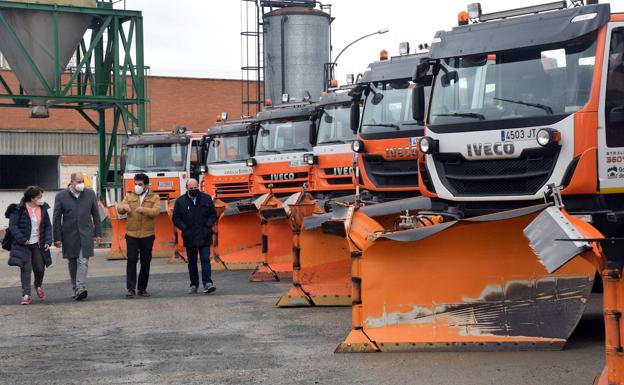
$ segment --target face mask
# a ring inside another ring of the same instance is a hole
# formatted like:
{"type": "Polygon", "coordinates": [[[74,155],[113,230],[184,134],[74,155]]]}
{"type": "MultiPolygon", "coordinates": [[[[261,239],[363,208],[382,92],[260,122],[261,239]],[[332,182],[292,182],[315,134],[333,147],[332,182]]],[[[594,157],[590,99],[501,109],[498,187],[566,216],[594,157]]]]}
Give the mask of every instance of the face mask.
{"type": "Polygon", "coordinates": [[[43,197],[36,199],[35,202],[38,206],[40,206],[44,205],[45,201],[43,197]]]}
{"type": "Polygon", "coordinates": [[[75,185],[75,190],[79,192],[83,192],[85,189],[85,183],[83,182],[81,183],[79,183],[75,185]]]}
{"type": "Polygon", "coordinates": [[[144,188],[142,186],[136,185],[134,186],[134,190],[137,195],[141,195],[144,191],[144,188]]]}
{"type": "Polygon", "coordinates": [[[192,190],[188,190],[188,192],[189,196],[193,197],[193,198],[198,196],[199,192],[199,190],[195,189],[190,189],[192,190]]]}

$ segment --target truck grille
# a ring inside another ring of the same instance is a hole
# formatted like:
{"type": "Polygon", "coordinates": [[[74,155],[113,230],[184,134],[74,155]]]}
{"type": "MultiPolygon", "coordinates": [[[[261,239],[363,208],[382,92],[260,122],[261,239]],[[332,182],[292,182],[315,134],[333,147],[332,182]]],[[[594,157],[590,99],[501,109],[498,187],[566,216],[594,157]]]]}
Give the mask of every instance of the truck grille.
{"type": "Polygon", "coordinates": [[[279,176],[272,180],[272,175],[262,175],[262,183],[268,188],[268,184],[273,184],[274,190],[279,191],[279,189],[292,188],[299,188],[303,186],[303,184],[308,182],[308,172],[299,172],[297,173],[291,173],[294,175],[289,175],[287,172],[285,176],[281,176],[285,179],[278,179],[281,177],[279,176]]]}
{"type": "Polygon", "coordinates": [[[363,162],[366,174],[376,187],[383,188],[412,187],[418,187],[418,166],[416,159],[406,160],[397,160],[395,161],[387,160],[380,156],[374,155],[363,155],[363,162]]]}
{"type": "Polygon", "coordinates": [[[215,191],[217,195],[243,194],[248,194],[250,191],[248,183],[233,182],[235,183],[221,183],[215,185],[215,191]]]}
{"type": "Polygon", "coordinates": [[[511,195],[533,195],[547,182],[555,166],[560,151],[560,147],[524,150],[519,158],[511,159],[466,160],[461,154],[435,154],[433,158],[437,172],[446,188],[454,195],[458,196],[511,195]]]}

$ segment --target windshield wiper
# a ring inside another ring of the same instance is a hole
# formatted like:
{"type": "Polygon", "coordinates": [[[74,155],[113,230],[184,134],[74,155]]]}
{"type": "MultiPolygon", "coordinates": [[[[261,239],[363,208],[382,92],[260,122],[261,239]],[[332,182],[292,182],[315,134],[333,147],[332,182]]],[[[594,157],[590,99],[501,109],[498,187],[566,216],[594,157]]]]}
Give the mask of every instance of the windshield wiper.
{"type": "Polygon", "coordinates": [[[461,117],[474,118],[480,120],[485,120],[485,116],[483,114],[470,112],[471,113],[454,113],[436,114],[432,114],[432,116],[442,116],[457,117],[461,117]]]}
{"type": "Polygon", "coordinates": [[[259,150],[256,152],[261,153],[268,153],[279,154],[282,152],[275,150],[259,150]]]}
{"type": "Polygon", "coordinates": [[[380,123],[376,124],[362,124],[362,126],[367,126],[380,127],[384,127],[395,128],[396,130],[400,130],[401,128],[399,125],[391,123],[380,123]]]}
{"type": "Polygon", "coordinates": [[[317,145],[328,144],[344,144],[347,142],[343,140],[328,140],[330,141],[325,141],[317,143],[317,145]]]}
{"type": "Polygon", "coordinates": [[[527,102],[526,101],[516,100],[501,98],[494,97],[493,99],[511,103],[534,107],[544,110],[549,115],[553,115],[553,111],[551,107],[543,104],[527,102]]]}
{"type": "Polygon", "coordinates": [[[310,149],[304,148],[292,148],[288,149],[284,149],[283,151],[311,151],[310,149]]]}
{"type": "Polygon", "coordinates": [[[220,161],[211,161],[207,163],[209,164],[226,164],[231,162],[223,160],[222,160],[220,161]]]}

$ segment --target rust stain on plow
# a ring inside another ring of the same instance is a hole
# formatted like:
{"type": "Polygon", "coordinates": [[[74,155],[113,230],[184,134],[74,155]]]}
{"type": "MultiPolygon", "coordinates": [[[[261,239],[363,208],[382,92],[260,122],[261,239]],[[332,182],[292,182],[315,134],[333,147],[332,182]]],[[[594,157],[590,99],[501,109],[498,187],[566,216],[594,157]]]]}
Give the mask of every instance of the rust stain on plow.
{"type": "Polygon", "coordinates": [[[411,305],[411,310],[407,312],[387,312],[385,308],[382,315],[378,317],[368,316],[365,322],[368,328],[379,328],[395,325],[426,325],[458,329],[458,334],[462,336],[514,336],[568,339],[582,315],[594,281],[587,277],[566,277],[548,276],[537,280],[525,280],[509,281],[504,285],[487,285],[478,298],[463,298],[463,303],[447,304],[431,304],[431,306],[420,304],[411,305]]]}

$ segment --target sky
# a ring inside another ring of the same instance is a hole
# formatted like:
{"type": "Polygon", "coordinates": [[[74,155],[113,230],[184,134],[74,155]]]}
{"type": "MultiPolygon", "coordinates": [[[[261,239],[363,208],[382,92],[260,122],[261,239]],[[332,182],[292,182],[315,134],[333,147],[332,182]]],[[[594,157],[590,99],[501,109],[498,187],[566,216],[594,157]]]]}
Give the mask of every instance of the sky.
{"type": "MultiPolygon", "coordinates": [[[[115,6],[143,11],[144,22],[145,64],[151,66],[151,75],[237,79],[241,79],[241,0],[124,0],[120,0],[115,6]]],[[[380,51],[385,48],[391,56],[399,54],[399,42],[408,41],[413,49],[422,43],[429,43],[437,30],[449,29],[456,24],[458,11],[465,10],[469,1],[455,0],[323,0],[332,4],[332,16],[336,18],[332,24],[332,58],[351,42],[361,36],[387,27],[390,31],[382,35],[375,35],[363,40],[349,48],[341,57],[336,68],[336,77],[342,85],[348,73],[362,73],[371,61],[378,60],[380,51]]],[[[544,3],[551,0],[481,0],[482,10],[486,13],[544,3]]],[[[624,0],[602,0],[601,4],[611,2],[611,11],[624,12],[624,0]]]]}

